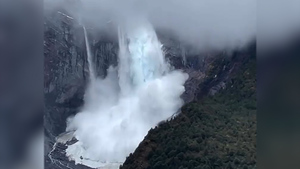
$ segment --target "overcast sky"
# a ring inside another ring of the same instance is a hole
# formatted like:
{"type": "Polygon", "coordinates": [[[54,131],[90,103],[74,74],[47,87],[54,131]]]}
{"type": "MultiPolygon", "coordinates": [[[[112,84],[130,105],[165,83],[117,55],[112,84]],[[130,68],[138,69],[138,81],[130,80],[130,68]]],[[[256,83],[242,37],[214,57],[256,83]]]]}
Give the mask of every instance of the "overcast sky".
{"type": "MultiPolygon", "coordinates": [[[[86,0],[79,2],[79,0],[51,0],[51,5],[57,3],[72,10],[75,17],[80,17],[83,22],[90,23],[97,26],[100,31],[110,20],[117,25],[122,21],[129,18],[133,18],[137,16],[146,16],[156,28],[163,28],[172,31],[185,42],[189,43],[200,49],[214,48],[218,49],[239,47],[254,39],[258,35],[261,42],[268,43],[285,40],[291,32],[296,30],[300,24],[300,0],[265,0],[261,1],[251,0],[86,0]],[[70,7],[76,3],[62,3],[60,2],[77,1],[80,7],[70,7]]],[[[50,0],[46,0],[45,4],[48,8],[50,0]]]]}

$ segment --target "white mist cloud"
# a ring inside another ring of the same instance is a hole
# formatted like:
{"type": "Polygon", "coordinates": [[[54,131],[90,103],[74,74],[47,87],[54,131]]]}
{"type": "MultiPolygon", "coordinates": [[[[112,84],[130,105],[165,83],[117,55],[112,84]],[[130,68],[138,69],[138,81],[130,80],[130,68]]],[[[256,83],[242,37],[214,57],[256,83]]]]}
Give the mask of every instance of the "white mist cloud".
{"type": "Polygon", "coordinates": [[[292,38],[296,35],[300,33],[300,0],[264,0],[262,1],[258,1],[257,14],[257,26],[258,24],[257,30],[257,34],[258,46],[262,48],[267,47],[275,47],[272,45],[278,45],[280,46],[286,44],[292,38]]]}
{"type": "MultiPolygon", "coordinates": [[[[199,49],[205,49],[209,48],[218,49],[239,47],[254,39],[256,34],[256,0],[91,0],[77,1],[73,0],[73,2],[78,2],[78,5],[74,5],[77,3],[64,3],[69,5],[67,6],[63,4],[59,6],[65,6],[74,17],[81,18],[82,21],[88,24],[95,26],[99,29],[104,29],[108,22],[117,25],[125,19],[132,16],[142,15],[148,18],[155,28],[171,31],[183,41],[190,44],[199,49]]],[[[108,32],[113,33],[110,29],[108,32]]]]}
{"type": "Polygon", "coordinates": [[[91,167],[100,167],[109,163],[121,163],[125,161],[126,156],[133,152],[138,145],[143,139],[151,128],[157,125],[160,121],[165,120],[172,116],[182,106],[183,102],[180,96],[184,91],[184,84],[188,77],[186,74],[178,70],[171,70],[168,64],[165,60],[160,43],[157,38],[154,30],[148,22],[137,22],[136,17],[119,32],[120,50],[118,69],[110,67],[106,78],[102,79],[92,79],[85,96],[85,103],[83,109],[76,116],[69,118],[68,123],[67,131],[75,131],[74,134],[79,141],[75,144],[68,147],[67,151],[67,155],[78,163],[82,163],[91,167]]]}
{"type": "Polygon", "coordinates": [[[132,15],[142,14],[148,17],[155,28],[162,28],[173,31],[175,35],[179,36],[183,41],[188,43],[201,50],[206,49],[216,49],[233,48],[242,46],[251,40],[258,39],[259,47],[272,46],[275,44],[280,45],[287,43],[292,38],[300,31],[300,0],[264,0],[260,1],[254,0],[83,0],[45,0],[45,7],[52,9],[56,6],[67,9],[73,15],[77,17],[82,17],[84,21],[93,25],[100,29],[105,29],[108,33],[112,33],[111,29],[107,30],[107,22],[112,21],[117,25],[122,18],[132,15]],[[77,6],[74,2],[78,2],[77,6]]]}
{"type": "MultiPolygon", "coordinates": [[[[83,157],[92,159],[113,162],[123,162],[128,155],[135,150],[138,145],[143,139],[151,127],[156,126],[158,122],[166,119],[173,115],[181,106],[183,102],[180,98],[180,94],[184,92],[184,88],[183,85],[187,77],[183,73],[175,71],[165,76],[160,79],[156,79],[138,89],[131,95],[118,98],[118,100],[113,100],[119,96],[108,84],[101,88],[104,93],[97,89],[93,91],[92,96],[86,96],[96,99],[91,102],[86,102],[85,108],[72,119],[68,126],[68,130],[76,129],[75,135],[80,142],[84,144],[87,154],[81,154],[83,157]],[[108,91],[112,92],[108,97],[105,93],[109,93],[108,91]]],[[[100,86],[104,83],[103,80],[98,80],[95,85],[100,86]]],[[[110,75],[106,78],[116,78],[110,75]]]]}

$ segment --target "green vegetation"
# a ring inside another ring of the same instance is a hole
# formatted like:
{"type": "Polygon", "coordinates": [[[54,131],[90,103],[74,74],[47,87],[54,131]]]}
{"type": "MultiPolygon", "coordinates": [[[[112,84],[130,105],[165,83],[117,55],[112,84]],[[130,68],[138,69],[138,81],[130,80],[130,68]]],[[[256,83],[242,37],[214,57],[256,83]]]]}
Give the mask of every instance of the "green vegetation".
{"type": "MultiPolygon", "coordinates": [[[[204,96],[200,101],[187,104],[182,109],[182,113],[172,120],[161,124],[154,129],[151,129],[145,138],[147,144],[142,143],[134,154],[128,157],[122,168],[136,168],[159,169],[197,169],[234,168],[248,169],[256,168],[256,72],[256,61],[254,57],[247,58],[241,61],[241,65],[230,78],[226,84],[226,88],[221,90],[213,96],[204,96]],[[140,162],[132,165],[134,159],[139,160],[137,157],[141,157],[141,150],[145,155],[144,162],[140,162]]],[[[217,67],[211,69],[211,75],[222,70],[217,67]]],[[[223,60],[222,62],[227,65],[232,63],[223,60]]],[[[210,75],[206,81],[213,81],[210,75]]],[[[223,65],[219,63],[216,65],[223,65]]]]}

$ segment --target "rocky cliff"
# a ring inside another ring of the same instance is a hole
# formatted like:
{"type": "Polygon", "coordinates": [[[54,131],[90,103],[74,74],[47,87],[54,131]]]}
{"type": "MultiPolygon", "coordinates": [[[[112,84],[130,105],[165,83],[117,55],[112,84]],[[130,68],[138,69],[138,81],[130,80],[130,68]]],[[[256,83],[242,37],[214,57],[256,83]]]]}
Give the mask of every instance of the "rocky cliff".
{"type": "MultiPolygon", "coordinates": [[[[45,17],[45,37],[44,44],[45,66],[44,70],[45,78],[44,82],[45,106],[45,168],[53,169],[58,168],[89,168],[81,165],[75,165],[74,162],[70,162],[64,154],[65,145],[59,144],[53,149],[56,137],[65,131],[67,118],[77,113],[83,104],[83,98],[88,76],[88,66],[82,25],[75,19],[62,10],[60,11],[55,11],[45,17]]],[[[187,91],[181,96],[186,103],[203,100],[201,99],[208,95],[214,95],[223,89],[227,88],[233,74],[243,66],[245,60],[249,60],[253,48],[235,52],[230,54],[222,52],[208,53],[199,53],[191,52],[188,47],[175,40],[170,37],[165,37],[162,32],[159,38],[164,46],[164,50],[167,58],[175,69],[181,69],[189,74],[189,78],[185,85],[187,91]]],[[[91,27],[88,31],[90,42],[98,77],[105,77],[107,69],[109,65],[117,66],[118,44],[115,38],[111,38],[100,35],[95,36],[95,32],[91,27]]],[[[145,148],[138,147],[134,154],[129,156],[128,160],[125,162],[124,167],[137,169],[142,168],[139,163],[143,163],[151,151],[152,142],[147,141],[151,134],[140,144],[142,145],[146,144],[145,148]]],[[[146,162],[142,166],[149,166],[150,162],[146,162]]],[[[160,131],[156,129],[148,133],[160,131]]]]}

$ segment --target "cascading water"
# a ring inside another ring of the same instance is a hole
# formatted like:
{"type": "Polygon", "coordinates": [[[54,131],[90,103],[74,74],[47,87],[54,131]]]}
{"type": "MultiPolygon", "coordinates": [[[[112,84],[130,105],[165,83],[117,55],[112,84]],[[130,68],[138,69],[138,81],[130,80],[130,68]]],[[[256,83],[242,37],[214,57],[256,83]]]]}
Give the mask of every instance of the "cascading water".
{"type": "MultiPolygon", "coordinates": [[[[110,67],[106,79],[96,79],[92,81],[86,92],[85,99],[85,104],[81,112],[68,120],[68,124],[67,131],[74,131],[74,136],[80,141],[68,147],[66,151],[68,157],[78,163],[95,168],[106,168],[113,167],[117,168],[125,159],[137,147],[149,130],[151,128],[157,125],[160,121],[165,120],[171,116],[181,107],[183,102],[179,97],[184,91],[184,84],[187,79],[187,75],[177,70],[171,71],[165,59],[161,48],[162,46],[158,40],[155,32],[149,22],[143,22],[140,24],[135,24],[119,29],[119,62],[118,69],[110,67]]],[[[91,77],[95,77],[92,73],[95,73],[91,70],[91,77]]]]}
{"type": "MultiPolygon", "coordinates": [[[[163,54],[161,49],[162,45],[160,43],[157,39],[155,32],[150,30],[149,26],[145,27],[140,27],[134,30],[127,31],[128,44],[125,43],[124,40],[120,40],[120,44],[123,55],[120,55],[120,57],[124,57],[125,62],[124,63],[128,64],[129,71],[132,82],[131,86],[135,87],[149,81],[162,76],[163,72],[167,69],[163,54]]],[[[119,37],[124,37],[125,35],[119,30],[119,37]]],[[[125,38],[120,38],[123,39],[125,38]]]]}
{"type": "MultiPolygon", "coordinates": [[[[88,36],[87,33],[86,28],[84,25],[83,28],[84,34],[86,47],[87,53],[87,58],[89,66],[89,70],[90,80],[93,81],[96,79],[95,69],[94,69],[92,56],[91,51],[89,44],[88,36]]],[[[92,81],[91,83],[93,83],[92,81]]]]}

